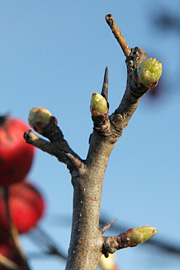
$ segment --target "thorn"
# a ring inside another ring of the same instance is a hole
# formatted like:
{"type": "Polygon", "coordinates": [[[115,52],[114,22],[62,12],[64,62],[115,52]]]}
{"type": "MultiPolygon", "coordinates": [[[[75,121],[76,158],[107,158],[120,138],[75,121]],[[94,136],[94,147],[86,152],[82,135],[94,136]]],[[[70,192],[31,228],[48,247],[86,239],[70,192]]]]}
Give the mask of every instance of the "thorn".
{"type": "Polygon", "coordinates": [[[104,78],[102,90],[101,94],[106,100],[107,102],[108,100],[108,67],[106,67],[105,70],[104,78]]]}
{"type": "Polygon", "coordinates": [[[109,223],[105,225],[100,228],[100,231],[103,235],[116,221],[116,219],[115,219],[109,223]]]}

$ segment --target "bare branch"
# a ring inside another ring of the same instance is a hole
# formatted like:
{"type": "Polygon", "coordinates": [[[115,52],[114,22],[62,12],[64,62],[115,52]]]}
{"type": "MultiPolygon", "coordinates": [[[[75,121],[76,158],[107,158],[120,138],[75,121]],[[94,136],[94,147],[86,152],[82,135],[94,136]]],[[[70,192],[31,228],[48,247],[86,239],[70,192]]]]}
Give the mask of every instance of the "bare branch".
{"type": "Polygon", "coordinates": [[[124,38],[117,25],[114,19],[111,14],[109,14],[105,16],[106,21],[111,29],[114,35],[117,40],[123,51],[125,56],[128,57],[131,51],[131,50],[129,46],[124,38]]]}
{"type": "MultiPolygon", "coordinates": [[[[138,66],[142,61],[146,59],[146,52],[137,47],[133,49],[129,55],[126,60],[127,68],[127,87],[121,102],[119,106],[115,111],[109,118],[108,114],[101,115],[97,117],[91,116],[94,123],[94,130],[100,135],[114,143],[118,140],[128,123],[136,109],[141,98],[149,89],[141,84],[134,82],[133,75],[138,66]]],[[[105,72],[105,81],[107,81],[107,73],[105,72]]],[[[105,88],[106,83],[102,85],[104,90],[105,88]]]]}
{"type": "Polygon", "coordinates": [[[121,233],[121,234],[117,236],[105,237],[104,238],[104,243],[102,249],[102,253],[107,257],[108,257],[110,252],[111,254],[117,251],[118,250],[123,249],[129,247],[134,247],[138,245],[136,243],[132,243],[128,238],[125,233],[121,233]]]}
{"type": "MultiPolygon", "coordinates": [[[[66,270],[74,269],[75,270],[84,269],[93,270],[97,268],[99,255],[102,250],[102,246],[99,245],[102,243],[102,234],[100,230],[97,231],[97,225],[99,228],[99,214],[101,195],[104,176],[108,160],[115,143],[119,138],[124,128],[133,114],[142,95],[147,89],[141,91],[141,86],[136,85],[131,88],[131,84],[135,83],[132,77],[133,70],[132,65],[135,69],[137,63],[140,58],[140,54],[133,53],[133,50],[127,60],[132,64],[128,70],[128,74],[127,93],[125,93],[125,104],[121,104],[120,108],[116,110],[110,121],[108,113],[98,116],[91,116],[94,123],[94,130],[90,138],[90,144],[88,154],[85,161],[86,167],[86,173],[80,177],[72,177],[72,183],[74,187],[73,218],[71,240],[66,268],[66,270]],[[81,257],[85,257],[84,261],[81,257]],[[126,122],[123,122],[123,117],[126,122]]],[[[117,238],[119,248],[121,242],[121,247],[125,247],[126,242],[117,238]]],[[[109,250],[103,251],[107,255],[111,248],[109,246],[109,250]]],[[[128,246],[132,246],[131,245],[128,241],[128,246]]]]}
{"type": "Polygon", "coordinates": [[[40,247],[44,249],[46,249],[45,254],[54,255],[58,256],[59,257],[64,260],[67,260],[67,256],[63,254],[63,252],[57,247],[55,242],[53,240],[43,229],[38,226],[36,226],[34,230],[29,234],[30,239],[34,242],[40,247]]]}
{"type": "Polygon", "coordinates": [[[133,74],[139,64],[147,57],[145,51],[137,47],[133,49],[132,49],[130,54],[127,58],[126,60],[127,68],[127,87],[121,102],[119,106],[115,111],[110,117],[112,125],[112,128],[113,136],[117,136],[117,140],[120,137],[124,129],[127,125],[132,116],[136,109],[140,100],[142,97],[149,89],[144,86],[141,84],[136,83],[133,79],[133,74]]]}
{"type": "MultiPolygon", "coordinates": [[[[154,247],[159,249],[163,252],[172,253],[178,256],[180,255],[180,250],[179,245],[180,244],[176,243],[171,242],[168,238],[166,241],[162,240],[163,239],[167,238],[165,237],[164,237],[161,239],[156,239],[152,238],[148,241],[143,244],[148,245],[154,246],[154,247]]],[[[129,226],[125,226],[120,224],[122,223],[117,224],[117,223],[113,226],[112,231],[117,232],[121,231],[125,231],[129,226]]],[[[104,224],[108,222],[108,218],[107,218],[103,216],[103,217],[100,218],[100,224],[104,224]]]]}
{"type": "Polygon", "coordinates": [[[102,252],[107,258],[109,254],[109,253],[113,253],[118,250],[123,248],[130,247],[134,247],[138,244],[141,244],[145,242],[155,235],[157,232],[156,228],[148,226],[143,226],[136,228],[132,228],[124,233],[119,234],[121,235],[109,237],[104,237],[104,243],[102,248],[102,252]]]}
{"type": "Polygon", "coordinates": [[[20,270],[20,268],[13,262],[1,254],[0,255],[0,266],[3,266],[3,270],[5,266],[6,269],[13,270],[20,270]]]}
{"type": "Polygon", "coordinates": [[[133,74],[134,74],[136,70],[138,65],[147,57],[145,52],[137,47],[131,50],[119,29],[114,19],[111,14],[107,14],[105,18],[112,31],[114,35],[121,47],[126,57],[127,71],[128,72],[127,77],[127,85],[125,93],[121,102],[117,109],[110,117],[112,125],[112,136],[118,140],[133,114],[137,107],[138,103],[141,98],[149,89],[142,85],[135,82],[133,78],[133,74]]]}
{"type": "Polygon", "coordinates": [[[58,150],[55,146],[55,145],[50,142],[47,141],[43,139],[38,136],[31,130],[27,130],[24,135],[24,137],[27,143],[28,143],[36,147],[37,148],[38,148],[45,152],[49,153],[49,154],[57,157],[58,158],[59,151],[58,150]]]}
{"type": "Polygon", "coordinates": [[[50,140],[50,142],[43,139],[38,136],[31,130],[27,130],[24,135],[26,142],[40,149],[45,152],[50,154],[58,158],[59,161],[65,163],[70,170],[70,171],[73,169],[78,170],[84,166],[83,161],[79,158],[77,154],[72,151],[67,142],[64,138],[63,134],[59,127],[57,125],[57,119],[55,122],[56,117],[51,117],[51,121],[50,122],[44,129],[42,135],[50,140]]]}
{"type": "MultiPolygon", "coordinates": [[[[102,95],[99,100],[95,100],[94,104],[99,106],[92,106],[92,119],[94,123],[94,129],[89,142],[89,148],[86,160],[83,162],[72,150],[69,146],[57,124],[55,117],[51,117],[49,123],[43,130],[42,135],[50,140],[50,143],[43,140],[30,131],[25,132],[25,138],[27,142],[57,157],[59,161],[65,163],[70,170],[72,178],[72,184],[74,189],[73,206],[73,213],[71,238],[66,267],[66,270],[81,270],[85,269],[92,270],[97,269],[100,257],[103,253],[106,257],[110,253],[122,248],[136,246],[136,238],[132,244],[132,238],[127,235],[134,235],[138,230],[129,229],[126,233],[110,237],[103,237],[102,233],[106,231],[111,226],[114,221],[99,229],[99,219],[101,196],[104,177],[105,172],[110,155],[115,144],[124,130],[137,107],[139,101],[144,94],[149,89],[134,81],[133,73],[137,68],[138,64],[146,58],[146,54],[143,50],[136,48],[131,50],[117,26],[112,16],[110,14],[106,16],[106,20],[112,30],[115,37],[118,41],[126,57],[127,71],[127,86],[122,100],[119,106],[111,116],[108,115],[108,107],[106,102],[108,97],[108,71],[106,67],[102,91],[102,95]]],[[[139,231],[138,241],[141,241],[141,231],[139,231]]]]}

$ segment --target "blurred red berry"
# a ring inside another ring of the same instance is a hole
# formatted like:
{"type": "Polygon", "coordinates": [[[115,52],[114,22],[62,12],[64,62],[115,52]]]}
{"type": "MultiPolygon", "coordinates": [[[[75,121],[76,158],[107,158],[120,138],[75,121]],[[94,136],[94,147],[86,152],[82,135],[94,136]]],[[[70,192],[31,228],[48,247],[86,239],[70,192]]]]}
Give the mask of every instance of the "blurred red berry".
{"type": "MultiPolygon", "coordinates": [[[[23,182],[12,185],[9,188],[9,205],[12,219],[19,233],[25,233],[32,229],[34,227],[35,227],[38,222],[41,218],[44,212],[45,208],[45,203],[44,199],[36,187],[32,184],[26,181],[23,181],[23,182]]],[[[0,195],[0,225],[4,230],[8,231],[8,224],[4,199],[2,195],[0,195]]]]}
{"type": "Polygon", "coordinates": [[[1,116],[0,119],[0,186],[7,186],[14,183],[22,181],[28,173],[31,167],[34,155],[35,148],[31,145],[26,143],[23,136],[25,131],[30,127],[20,119],[11,119],[5,116],[1,116]]]}

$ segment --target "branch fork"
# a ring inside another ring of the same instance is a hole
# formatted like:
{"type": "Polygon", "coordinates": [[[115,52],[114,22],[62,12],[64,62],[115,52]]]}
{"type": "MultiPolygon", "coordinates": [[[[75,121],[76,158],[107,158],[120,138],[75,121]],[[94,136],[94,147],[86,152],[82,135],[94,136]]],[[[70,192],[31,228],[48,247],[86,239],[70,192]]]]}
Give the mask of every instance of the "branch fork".
{"type": "Polygon", "coordinates": [[[103,237],[103,233],[115,222],[113,221],[99,229],[99,218],[101,198],[104,176],[110,155],[115,144],[120,137],[136,109],[141,98],[150,89],[134,80],[137,68],[140,63],[146,59],[146,53],[138,47],[131,50],[116,24],[112,15],[108,14],[105,18],[119,44],[123,51],[126,58],[127,72],[127,86],[123,97],[117,109],[109,116],[108,111],[108,70],[106,66],[101,96],[101,102],[97,105],[99,96],[95,100],[95,94],[91,104],[92,119],[94,126],[89,142],[89,148],[86,159],[83,161],[70,147],[57,124],[55,117],[50,117],[50,121],[44,128],[41,133],[45,137],[49,139],[49,142],[37,136],[33,131],[28,130],[24,135],[26,142],[31,144],[44,151],[56,157],[61,162],[65,163],[70,171],[74,190],[73,207],[73,213],[71,239],[66,268],[66,270],[92,270],[97,269],[100,257],[102,253],[107,257],[109,253],[113,253],[119,249],[135,246],[144,240],[143,229],[131,230],[118,236],[103,237]]]}
{"type": "Polygon", "coordinates": [[[76,153],[72,151],[67,142],[64,138],[63,134],[61,130],[57,125],[57,119],[53,116],[51,116],[48,124],[46,125],[41,133],[44,137],[45,137],[50,140],[48,141],[43,139],[38,136],[31,130],[27,130],[24,135],[24,137],[27,143],[31,144],[36,147],[47,153],[56,157],[61,162],[65,163],[70,171],[74,170],[72,169],[78,170],[84,168],[84,164],[82,160],[78,157],[76,153]]]}

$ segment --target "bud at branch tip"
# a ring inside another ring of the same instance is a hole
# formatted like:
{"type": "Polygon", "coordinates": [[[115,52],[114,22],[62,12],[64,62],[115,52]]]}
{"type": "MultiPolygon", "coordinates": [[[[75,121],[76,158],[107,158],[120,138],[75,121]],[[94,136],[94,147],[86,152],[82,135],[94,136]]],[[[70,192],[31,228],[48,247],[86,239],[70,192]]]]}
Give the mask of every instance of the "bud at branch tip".
{"type": "Polygon", "coordinates": [[[137,70],[137,78],[134,78],[137,82],[142,84],[148,88],[151,88],[156,86],[161,76],[162,72],[162,63],[156,60],[156,58],[147,58],[138,65],[137,70]]]}
{"type": "Polygon", "coordinates": [[[90,106],[91,112],[93,116],[99,116],[107,113],[108,111],[108,107],[106,99],[101,95],[97,93],[93,93],[92,96],[90,106]]]}
{"type": "Polygon", "coordinates": [[[50,119],[52,115],[51,114],[47,109],[43,108],[34,108],[30,110],[28,118],[29,125],[37,132],[41,134],[43,133],[44,127],[48,124],[50,119]]]}
{"type": "Polygon", "coordinates": [[[126,237],[129,238],[132,243],[140,244],[143,243],[148,240],[152,237],[157,233],[157,229],[153,227],[147,226],[141,226],[143,227],[139,227],[134,229],[129,229],[126,233],[126,237]]]}

